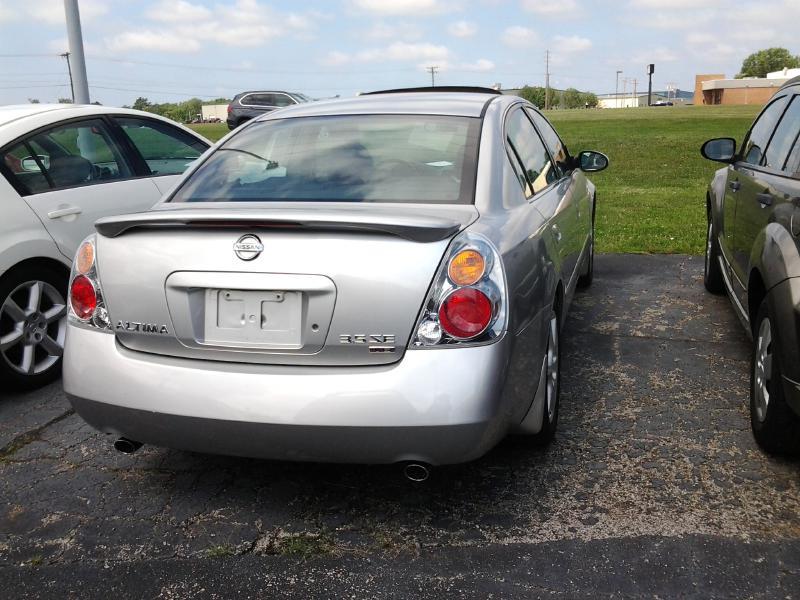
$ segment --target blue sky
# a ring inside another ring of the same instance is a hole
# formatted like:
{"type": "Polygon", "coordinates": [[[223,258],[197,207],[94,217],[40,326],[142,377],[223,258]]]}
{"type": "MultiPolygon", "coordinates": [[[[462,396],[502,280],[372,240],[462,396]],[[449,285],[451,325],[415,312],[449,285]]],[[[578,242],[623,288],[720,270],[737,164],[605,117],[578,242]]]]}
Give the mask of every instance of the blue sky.
{"type": "MultiPolygon", "coordinates": [[[[92,100],[111,105],[130,104],[140,94],[154,101],[174,101],[196,96],[206,99],[255,88],[300,91],[316,97],[347,95],[366,90],[430,84],[425,66],[438,65],[437,84],[490,85],[498,81],[505,87],[544,84],[545,50],[551,50],[551,85],[606,93],[614,91],[616,69],[639,81],[639,89],[646,89],[645,64],[656,63],[655,89],[664,89],[671,83],[691,91],[696,73],[736,73],[747,53],[778,44],[800,53],[794,26],[800,19],[800,0],[766,0],[746,5],[725,0],[345,0],[290,2],[275,0],[80,0],[92,100]]],[[[65,60],[57,56],[67,49],[62,0],[0,0],[0,104],[26,102],[29,97],[49,101],[70,95],[65,60]]]]}

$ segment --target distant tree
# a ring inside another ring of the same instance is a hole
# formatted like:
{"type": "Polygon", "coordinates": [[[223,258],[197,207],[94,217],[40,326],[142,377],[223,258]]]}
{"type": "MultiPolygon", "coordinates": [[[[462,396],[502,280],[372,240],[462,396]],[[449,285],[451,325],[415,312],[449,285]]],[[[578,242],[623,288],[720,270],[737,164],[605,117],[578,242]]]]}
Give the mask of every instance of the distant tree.
{"type": "Polygon", "coordinates": [[[28,98],[29,103],[34,104],[39,104],[40,102],[40,100],[35,98],[28,98]]]}
{"type": "Polygon", "coordinates": [[[232,103],[232,99],[230,99],[221,97],[211,100],[210,100],[203,102],[203,105],[226,104],[232,103]]]}
{"type": "Polygon", "coordinates": [[[541,87],[534,87],[525,85],[520,91],[519,96],[530,102],[535,106],[543,108],[545,104],[545,89],[541,87]]]}
{"type": "Polygon", "coordinates": [[[73,102],[71,98],[58,98],[57,102],[60,104],[72,104],[73,102]]]}
{"type": "Polygon", "coordinates": [[[584,106],[583,94],[578,90],[574,88],[569,88],[562,93],[562,108],[571,109],[582,107],[584,106]]]}
{"type": "Polygon", "coordinates": [[[151,105],[148,99],[144,97],[138,97],[133,104],[133,109],[140,110],[147,110],[151,105]]]}
{"type": "Polygon", "coordinates": [[[743,61],[740,73],[736,75],[736,78],[752,77],[766,77],[768,73],[772,72],[779,71],[785,68],[796,68],[800,67],[800,57],[792,55],[788,49],[778,47],[758,51],[750,55],[743,61]]]}

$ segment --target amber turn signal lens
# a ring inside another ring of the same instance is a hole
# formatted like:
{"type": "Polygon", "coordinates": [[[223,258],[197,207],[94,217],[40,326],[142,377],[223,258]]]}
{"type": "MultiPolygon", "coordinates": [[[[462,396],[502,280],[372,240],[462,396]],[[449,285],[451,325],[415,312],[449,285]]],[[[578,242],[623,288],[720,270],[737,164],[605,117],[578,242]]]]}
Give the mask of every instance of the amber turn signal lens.
{"type": "Polygon", "coordinates": [[[466,286],[471,285],[479,281],[485,272],[485,258],[476,250],[467,249],[460,252],[451,260],[448,269],[448,276],[453,283],[460,286],[466,286]]]}
{"type": "Polygon", "coordinates": [[[94,247],[90,242],[84,242],[81,246],[78,251],[75,262],[77,271],[81,274],[86,274],[90,271],[94,264],[95,255],[94,252],[94,247]]]}

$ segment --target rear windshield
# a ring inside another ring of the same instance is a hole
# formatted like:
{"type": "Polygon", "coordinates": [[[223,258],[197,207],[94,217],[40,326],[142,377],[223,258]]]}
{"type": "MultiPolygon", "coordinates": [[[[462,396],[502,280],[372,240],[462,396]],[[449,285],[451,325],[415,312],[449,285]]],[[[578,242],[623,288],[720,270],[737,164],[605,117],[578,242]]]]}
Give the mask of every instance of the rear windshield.
{"type": "Polygon", "coordinates": [[[344,116],[291,118],[261,122],[250,125],[219,148],[187,180],[172,198],[171,202],[302,201],[338,201],[400,203],[473,204],[480,120],[476,118],[420,115],[350,115],[344,116]]]}

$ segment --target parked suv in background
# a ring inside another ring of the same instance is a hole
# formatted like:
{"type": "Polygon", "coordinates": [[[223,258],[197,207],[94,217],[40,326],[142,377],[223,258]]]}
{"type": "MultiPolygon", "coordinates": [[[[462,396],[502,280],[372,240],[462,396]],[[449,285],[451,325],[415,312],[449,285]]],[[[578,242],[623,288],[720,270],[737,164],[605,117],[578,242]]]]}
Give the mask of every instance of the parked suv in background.
{"type": "Polygon", "coordinates": [[[758,116],[737,153],[735,140],[728,138],[712,139],[702,146],[703,157],[728,164],[715,174],[707,194],[708,225],[705,270],[705,287],[714,294],[727,291],[737,314],[754,340],[751,368],[751,424],[756,441],[767,451],[779,453],[797,453],[800,449],[800,239],[800,77],[784,85],[758,116]]]}
{"type": "Polygon", "coordinates": [[[230,130],[234,129],[249,120],[267,112],[281,108],[312,101],[310,98],[300,93],[279,91],[250,91],[237,94],[228,106],[228,117],[226,121],[230,130]]]}

